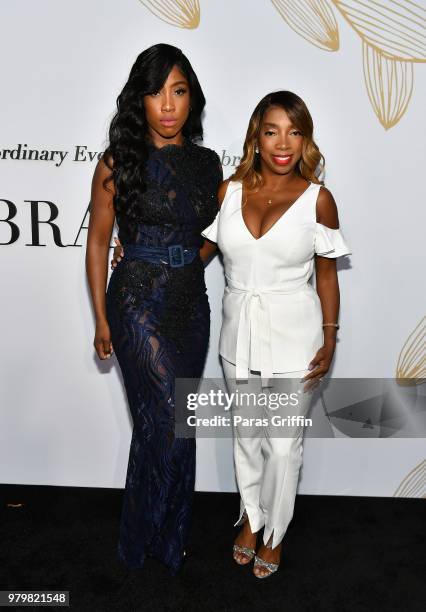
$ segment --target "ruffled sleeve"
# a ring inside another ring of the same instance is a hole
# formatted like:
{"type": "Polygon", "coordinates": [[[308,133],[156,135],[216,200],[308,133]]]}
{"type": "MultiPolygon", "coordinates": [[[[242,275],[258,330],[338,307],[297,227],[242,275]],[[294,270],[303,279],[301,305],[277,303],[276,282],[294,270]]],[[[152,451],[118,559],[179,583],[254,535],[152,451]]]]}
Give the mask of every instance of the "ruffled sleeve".
{"type": "Polygon", "coordinates": [[[316,226],[314,250],[316,254],[322,256],[330,258],[335,258],[346,255],[351,254],[351,250],[346,242],[342,232],[340,229],[332,229],[320,223],[316,222],[316,226]]]}
{"type": "Polygon", "coordinates": [[[217,243],[217,240],[218,226],[220,210],[219,210],[213,222],[206,228],[201,232],[201,235],[213,242],[217,243]]]}

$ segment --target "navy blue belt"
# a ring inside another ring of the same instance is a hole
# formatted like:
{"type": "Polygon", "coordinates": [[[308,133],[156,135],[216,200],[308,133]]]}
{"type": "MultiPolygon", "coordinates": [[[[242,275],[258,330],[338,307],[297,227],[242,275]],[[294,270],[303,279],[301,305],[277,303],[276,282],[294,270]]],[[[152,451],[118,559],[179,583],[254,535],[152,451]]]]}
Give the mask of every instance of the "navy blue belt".
{"type": "Polygon", "coordinates": [[[199,247],[188,247],[186,248],[181,245],[172,245],[168,247],[157,247],[134,244],[123,244],[124,254],[126,258],[139,259],[153,263],[161,263],[169,265],[172,267],[181,267],[192,262],[199,253],[199,247]]]}

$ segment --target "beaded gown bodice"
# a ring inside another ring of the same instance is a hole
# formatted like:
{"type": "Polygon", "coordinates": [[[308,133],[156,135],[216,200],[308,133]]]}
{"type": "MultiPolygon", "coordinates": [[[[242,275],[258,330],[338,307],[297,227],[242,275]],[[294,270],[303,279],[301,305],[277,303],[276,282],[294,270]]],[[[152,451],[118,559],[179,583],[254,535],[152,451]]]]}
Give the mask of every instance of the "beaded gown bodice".
{"type": "MultiPolygon", "coordinates": [[[[200,233],[215,217],[218,209],[217,190],[222,178],[222,171],[219,158],[214,151],[186,141],[182,146],[171,145],[158,149],[151,146],[146,168],[146,189],[141,196],[136,219],[125,214],[117,215],[120,242],[124,245],[124,253],[126,244],[135,244],[147,246],[164,247],[180,244],[186,247],[201,247],[204,240],[200,233]]],[[[114,270],[110,283],[110,290],[115,294],[117,307],[122,311],[130,307],[142,309],[145,304],[151,318],[155,315],[157,329],[177,345],[182,343],[182,334],[199,315],[197,311],[197,297],[206,292],[203,263],[198,256],[191,264],[178,268],[131,259],[124,256],[123,263],[114,270]]]]}
{"type": "Polygon", "coordinates": [[[119,238],[122,243],[134,243],[149,246],[168,246],[172,244],[201,247],[203,240],[200,234],[203,229],[212,222],[218,210],[217,197],[217,189],[222,177],[220,161],[216,153],[209,149],[196,145],[186,140],[183,145],[168,145],[160,149],[151,146],[147,164],[147,171],[145,176],[146,188],[141,196],[137,222],[127,218],[125,213],[116,216],[119,227],[119,238]]]}

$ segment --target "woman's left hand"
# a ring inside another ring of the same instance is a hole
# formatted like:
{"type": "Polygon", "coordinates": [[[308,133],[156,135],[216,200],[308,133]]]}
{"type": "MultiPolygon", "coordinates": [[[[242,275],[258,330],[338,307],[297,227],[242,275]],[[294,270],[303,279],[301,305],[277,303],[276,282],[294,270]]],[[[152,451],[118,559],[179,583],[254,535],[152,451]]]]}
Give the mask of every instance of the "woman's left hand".
{"type": "Polygon", "coordinates": [[[124,251],[120,241],[118,237],[114,237],[114,242],[117,244],[114,248],[113,258],[111,261],[111,269],[112,269],[116,268],[118,264],[124,256],[124,251]]]}
{"type": "Polygon", "coordinates": [[[321,381],[322,377],[328,372],[335,350],[335,342],[328,342],[319,349],[307,368],[312,371],[305,376],[302,380],[307,382],[304,388],[305,391],[313,390],[321,381]]]}

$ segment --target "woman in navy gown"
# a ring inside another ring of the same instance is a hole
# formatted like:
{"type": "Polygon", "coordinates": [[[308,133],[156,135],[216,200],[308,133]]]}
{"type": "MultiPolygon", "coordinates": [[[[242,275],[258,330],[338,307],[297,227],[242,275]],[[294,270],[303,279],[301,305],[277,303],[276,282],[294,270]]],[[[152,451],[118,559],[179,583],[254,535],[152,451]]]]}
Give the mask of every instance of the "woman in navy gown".
{"type": "Polygon", "coordinates": [[[195,477],[195,439],[174,437],[175,377],[200,378],[203,370],[209,340],[210,314],[200,249],[204,242],[200,233],[215,217],[218,206],[216,193],[223,176],[219,158],[212,150],[194,144],[194,140],[202,136],[201,115],[205,100],[196,76],[189,62],[178,48],[162,44],[153,46],[140,54],[117,101],[117,112],[111,123],[108,148],[94,173],[86,260],[88,277],[96,319],[95,349],[101,359],[108,359],[114,351],[121,369],[134,426],[131,443],[120,527],[118,557],[130,568],[140,568],[147,556],[156,556],[175,574],[182,564],[189,533],[195,477]],[[119,240],[125,247],[125,260],[113,272],[106,292],[108,251],[115,218],[119,227],[119,240]]]}

